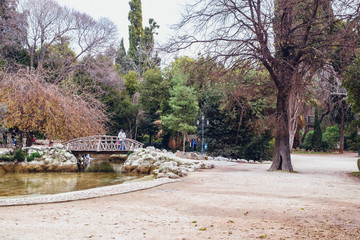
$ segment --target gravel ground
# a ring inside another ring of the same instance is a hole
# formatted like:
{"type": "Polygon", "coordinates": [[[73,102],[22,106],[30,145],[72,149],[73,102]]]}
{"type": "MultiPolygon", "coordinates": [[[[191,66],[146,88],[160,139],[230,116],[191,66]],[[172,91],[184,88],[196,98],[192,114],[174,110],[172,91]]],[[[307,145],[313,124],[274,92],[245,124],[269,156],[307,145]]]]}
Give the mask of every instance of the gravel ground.
{"type": "Polygon", "coordinates": [[[218,162],[215,169],[194,172],[179,181],[137,191],[133,189],[128,193],[69,202],[4,207],[0,207],[0,239],[162,239],[286,239],[360,239],[360,180],[350,177],[349,173],[357,171],[356,160],[356,153],[322,155],[298,154],[292,155],[294,168],[298,173],[271,172],[265,171],[271,166],[267,164],[238,164],[218,162]]]}

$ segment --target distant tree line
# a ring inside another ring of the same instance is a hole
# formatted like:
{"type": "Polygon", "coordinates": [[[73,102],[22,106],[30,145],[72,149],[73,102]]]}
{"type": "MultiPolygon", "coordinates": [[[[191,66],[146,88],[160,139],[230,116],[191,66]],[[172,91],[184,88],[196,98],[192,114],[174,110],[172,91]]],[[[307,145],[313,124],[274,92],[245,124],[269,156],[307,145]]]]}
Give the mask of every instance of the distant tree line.
{"type": "Polygon", "coordinates": [[[195,31],[176,36],[163,48],[156,48],[156,37],[159,26],[153,18],[148,20],[148,26],[143,27],[141,0],[129,0],[129,49],[125,49],[123,38],[118,38],[115,25],[106,18],[95,20],[86,14],[60,6],[55,0],[27,0],[20,3],[15,0],[0,1],[0,64],[1,68],[0,91],[0,120],[3,131],[13,129],[27,136],[31,145],[30,134],[37,134],[45,138],[66,140],[87,135],[104,134],[116,135],[123,128],[129,137],[160,148],[189,151],[191,140],[197,138],[197,150],[201,150],[201,122],[203,116],[210,123],[204,127],[205,141],[208,145],[208,154],[257,160],[274,159],[271,170],[292,171],[290,152],[292,148],[303,148],[311,150],[354,149],[359,147],[359,71],[359,18],[356,1],[346,1],[348,7],[346,11],[340,7],[345,0],[331,1],[269,1],[197,1],[189,7],[178,27],[180,34],[182,29],[195,31]],[[167,66],[162,66],[159,51],[174,52],[197,45],[198,57],[177,57],[167,66]],[[304,114],[316,108],[315,123],[312,129],[308,128],[304,114]]]}

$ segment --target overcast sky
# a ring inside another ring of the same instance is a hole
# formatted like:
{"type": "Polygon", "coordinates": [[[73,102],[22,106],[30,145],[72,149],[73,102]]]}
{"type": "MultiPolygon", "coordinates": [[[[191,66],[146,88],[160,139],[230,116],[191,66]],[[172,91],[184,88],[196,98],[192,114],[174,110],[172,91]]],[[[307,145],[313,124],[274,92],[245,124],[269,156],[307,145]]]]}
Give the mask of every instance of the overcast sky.
{"type": "MultiPolygon", "coordinates": [[[[56,0],[60,5],[67,6],[88,14],[94,18],[97,19],[101,17],[107,17],[118,26],[119,35],[119,39],[124,38],[125,44],[125,48],[128,49],[128,27],[129,23],[128,18],[128,14],[130,10],[129,4],[129,0],[56,0]]],[[[170,26],[176,23],[180,20],[181,12],[184,7],[185,1],[183,0],[142,0],[143,22],[143,27],[148,26],[148,19],[153,17],[160,27],[158,30],[159,35],[155,36],[155,40],[159,42],[165,42],[168,37],[171,33],[170,26]]]]}

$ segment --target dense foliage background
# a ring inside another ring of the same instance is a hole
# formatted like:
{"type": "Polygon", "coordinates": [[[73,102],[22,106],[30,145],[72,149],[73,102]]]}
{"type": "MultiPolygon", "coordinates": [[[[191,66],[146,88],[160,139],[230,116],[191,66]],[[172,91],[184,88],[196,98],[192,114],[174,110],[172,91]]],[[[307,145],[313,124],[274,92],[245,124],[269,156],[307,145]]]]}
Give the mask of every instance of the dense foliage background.
{"type": "MultiPolygon", "coordinates": [[[[274,151],[277,90],[267,70],[258,62],[254,61],[251,66],[240,59],[236,59],[236,69],[226,65],[209,56],[199,54],[197,58],[183,57],[176,58],[167,66],[163,66],[155,46],[156,31],[159,27],[154,19],[148,19],[149,26],[143,27],[141,0],[131,0],[129,16],[129,50],[125,50],[123,39],[119,40],[113,23],[106,19],[95,20],[85,14],[62,7],[52,0],[26,0],[20,6],[16,0],[0,1],[0,63],[1,67],[0,92],[0,111],[1,131],[5,134],[14,129],[19,135],[26,134],[31,145],[31,135],[36,134],[45,138],[67,140],[73,138],[95,134],[117,135],[120,129],[124,129],[128,137],[161,148],[192,151],[191,143],[193,138],[197,140],[197,151],[201,151],[202,121],[204,117],[204,140],[208,145],[207,153],[235,158],[242,158],[258,160],[271,159],[274,151]]],[[[315,62],[323,67],[312,76],[311,89],[297,98],[302,107],[295,120],[293,148],[321,151],[349,149],[356,151],[359,147],[360,75],[358,47],[350,55],[344,53],[349,49],[328,48],[328,57],[315,62]],[[313,117],[315,121],[308,122],[309,117],[313,117]]],[[[334,33],[345,27],[344,23],[333,28],[334,33]]],[[[357,38],[358,33],[354,31],[353,38],[357,38]]]]}

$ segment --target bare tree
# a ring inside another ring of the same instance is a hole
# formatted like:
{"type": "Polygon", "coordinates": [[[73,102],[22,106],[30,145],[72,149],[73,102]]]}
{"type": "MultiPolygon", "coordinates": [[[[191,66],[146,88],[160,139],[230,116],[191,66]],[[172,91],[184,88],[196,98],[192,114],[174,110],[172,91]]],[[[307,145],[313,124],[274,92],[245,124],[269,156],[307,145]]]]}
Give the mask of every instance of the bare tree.
{"type": "MultiPolygon", "coordinates": [[[[121,78],[119,73],[112,61],[103,55],[100,54],[90,59],[84,59],[84,63],[81,65],[80,69],[82,72],[96,83],[106,84],[104,85],[110,86],[120,92],[124,89],[124,80],[121,78]]],[[[101,90],[98,92],[102,92],[101,90]]]]}
{"type": "Polygon", "coordinates": [[[117,34],[116,25],[109,20],[105,18],[96,21],[88,15],[68,8],[59,6],[54,0],[28,0],[21,3],[21,8],[26,17],[27,22],[26,29],[24,33],[24,40],[29,52],[31,63],[31,67],[33,67],[36,59],[37,66],[37,70],[41,72],[46,62],[46,55],[52,45],[67,38],[76,53],[72,58],[65,58],[60,70],[58,70],[57,76],[53,83],[58,84],[68,72],[74,69],[76,61],[84,56],[93,54],[103,50],[113,43],[117,34]]]}
{"type": "Polygon", "coordinates": [[[37,61],[39,65],[38,68],[41,69],[44,61],[46,51],[55,41],[64,36],[74,29],[73,19],[71,17],[71,10],[60,6],[54,0],[29,0],[21,3],[20,7],[27,19],[26,23],[27,25],[24,34],[24,38],[30,57],[30,62],[32,68],[34,65],[36,54],[38,57],[37,61]],[[37,51],[40,51],[38,55],[37,51]]]}
{"type": "Polygon", "coordinates": [[[314,94],[320,101],[323,104],[325,111],[320,118],[320,123],[324,117],[332,112],[338,112],[340,120],[339,128],[340,132],[339,147],[339,152],[343,154],[344,148],[345,118],[346,112],[350,110],[350,106],[347,102],[347,91],[342,85],[341,81],[342,77],[340,73],[334,70],[332,65],[327,65],[317,74],[319,79],[316,83],[318,93],[314,94]]]}
{"type": "Polygon", "coordinates": [[[0,2],[0,34],[1,44],[16,44],[19,39],[18,33],[20,25],[19,26],[18,22],[21,22],[21,16],[16,10],[18,2],[17,0],[3,0],[1,1],[0,2]]]}
{"type": "MultiPolygon", "coordinates": [[[[76,61],[84,56],[93,56],[101,52],[105,52],[105,50],[115,43],[117,32],[115,24],[106,18],[102,18],[98,21],[93,20],[90,16],[78,12],[74,14],[75,18],[75,31],[71,39],[74,44],[74,48],[78,50],[77,55],[65,63],[63,68],[61,72],[55,81],[55,85],[56,84],[61,81],[65,74],[71,70],[73,70],[73,65],[76,61]]],[[[84,60],[83,63],[87,63],[84,60]]]]}
{"type": "Polygon", "coordinates": [[[28,139],[32,140],[30,132],[36,131],[45,135],[50,139],[55,139],[68,140],[76,137],[87,136],[97,134],[103,134],[105,131],[105,123],[107,120],[103,104],[92,97],[92,101],[84,96],[74,95],[69,90],[56,85],[44,82],[40,75],[26,71],[21,70],[15,74],[10,74],[1,72],[0,91],[0,104],[6,106],[8,113],[0,123],[9,128],[18,127],[21,133],[26,133],[28,139]]]}
{"type": "Polygon", "coordinates": [[[18,3],[18,0],[1,0],[0,3],[0,53],[3,59],[7,62],[7,66],[15,70],[16,68],[16,62],[20,60],[18,54],[21,50],[22,46],[22,36],[24,21],[22,14],[16,11],[18,3]]]}
{"type": "MultiPolygon", "coordinates": [[[[269,73],[277,89],[277,105],[275,153],[271,171],[280,169],[291,172],[293,168],[291,163],[289,139],[290,111],[290,104],[295,102],[299,93],[298,89],[305,88],[308,83],[304,76],[311,75],[322,66],[326,58],[326,49],[333,45],[337,44],[336,38],[346,34],[352,24],[334,34],[329,34],[329,28],[341,21],[358,22],[359,2],[355,0],[339,0],[335,1],[319,0],[247,0],[243,1],[227,0],[196,0],[193,4],[189,5],[183,19],[176,27],[179,31],[179,36],[175,36],[167,46],[165,51],[172,52],[188,48],[198,47],[196,50],[211,56],[219,61],[223,61],[226,66],[235,68],[246,62],[251,65],[261,62],[269,73]]],[[[292,112],[296,112],[295,107],[292,112]]]]}

